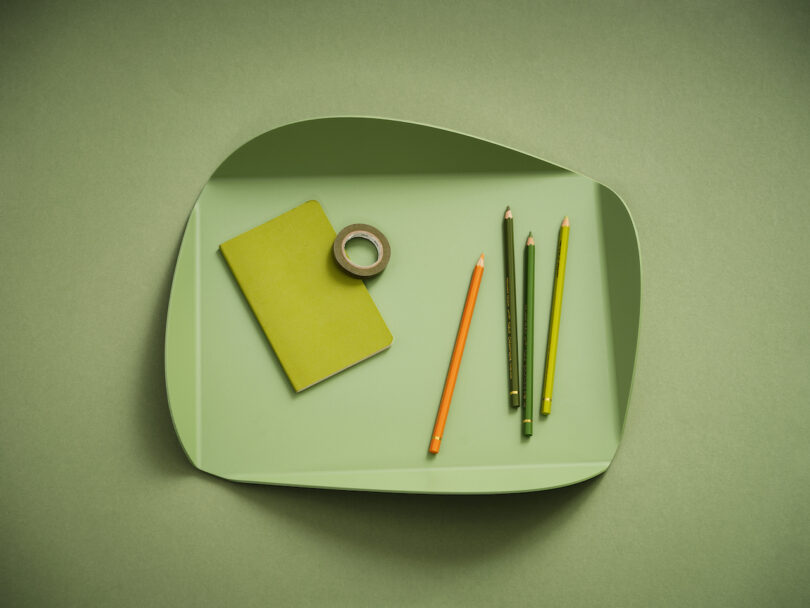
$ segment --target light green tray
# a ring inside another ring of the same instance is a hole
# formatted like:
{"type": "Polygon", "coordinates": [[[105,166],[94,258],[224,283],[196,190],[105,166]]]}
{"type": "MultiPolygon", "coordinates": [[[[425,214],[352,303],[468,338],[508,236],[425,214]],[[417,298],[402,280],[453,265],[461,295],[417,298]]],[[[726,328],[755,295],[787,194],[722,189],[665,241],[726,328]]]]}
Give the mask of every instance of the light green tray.
{"type": "Polygon", "coordinates": [[[234,481],[365,490],[438,493],[490,493],[538,490],[576,483],[606,470],[621,439],[633,372],[640,312],[640,262],[636,233],[627,208],[613,192],[590,179],[519,152],[469,136],[422,125],[374,118],[325,118],[286,125],[250,141],[225,160],[205,186],[190,215],[176,264],[166,326],[166,382],[172,417],[180,441],[191,462],[201,470],[234,481]],[[319,200],[336,231],[351,223],[369,223],[381,229],[391,241],[392,257],[386,272],[366,284],[395,338],[391,349],[301,393],[295,394],[217,249],[220,243],[310,199],[319,200]],[[536,387],[541,383],[558,227],[565,214],[572,220],[552,415],[544,420],[537,414],[539,390],[535,399],[535,435],[527,440],[520,435],[520,412],[508,406],[506,358],[502,218],[507,204],[514,210],[517,271],[522,278],[522,246],[530,229],[537,240],[536,387]],[[439,456],[429,456],[427,449],[471,272],[480,252],[486,253],[486,267],[439,456]]]}

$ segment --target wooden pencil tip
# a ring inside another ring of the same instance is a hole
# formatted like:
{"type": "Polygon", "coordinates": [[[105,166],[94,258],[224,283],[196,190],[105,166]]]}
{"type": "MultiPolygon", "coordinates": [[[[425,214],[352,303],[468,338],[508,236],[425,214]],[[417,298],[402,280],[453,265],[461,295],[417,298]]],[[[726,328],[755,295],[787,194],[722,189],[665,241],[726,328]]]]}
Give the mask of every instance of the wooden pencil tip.
{"type": "Polygon", "coordinates": [[[484,253],[482,253],[476,265],[479,266],[483,267],[484,265],[484,253]]]}
{"type": "Polygon", "coordinates": [[[535,241],[531,233],[529,233],[526,244],[529,245],[535,245],[535,241]]]}
{"type": "Polygon", "coordinates": [[[513,216],[510,208],[508,207],[507,206],[506,211],[504,217],[506,219],[512,219],[513,216]]]}
{"type": "Polygon", "coordinates": [[[562,226],[566,227],[571,225],[570,224],[568,216],[565,216],[563,221],[562,222],[562,226]]]}

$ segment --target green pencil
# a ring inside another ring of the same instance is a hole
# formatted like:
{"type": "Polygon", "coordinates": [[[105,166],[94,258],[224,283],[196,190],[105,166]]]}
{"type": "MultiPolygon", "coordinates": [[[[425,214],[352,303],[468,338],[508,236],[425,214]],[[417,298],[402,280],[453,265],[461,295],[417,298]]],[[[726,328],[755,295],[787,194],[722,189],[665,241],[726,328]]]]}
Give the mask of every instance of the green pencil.
{"type": "Polygon", "coordinates": [[[512,407],[518,407],[520,403],[519,370],[516,333],[517,315],[514,250],[513,219],[511,210],[507,206],[504,218],[504,235],[505,257],[506,266],[505,271],[506,324],[507,358],[509,389],[509,402],[512,407]]]}
{"type": "Polygon", "coordinates": [[[559,330],[565,273],[570,222],[567,215],[562,222],[559,235],[555,275],[551,310],[545,367],[542,400],[540,410],[543,415],[548,415],[551,410],[551,405],[559,330]]]}
{"type": "Polygon", "coordinates": [[[523,385],[522,431],[525,436],[531,436],[533,432],[532,413],[533,405],[533,387],[534,365],[533,361],[534,347],[534,306],[535,284],[535,242],[530,232],[527,240],[525,250],[525,299],[524,316],[523,385]]]}

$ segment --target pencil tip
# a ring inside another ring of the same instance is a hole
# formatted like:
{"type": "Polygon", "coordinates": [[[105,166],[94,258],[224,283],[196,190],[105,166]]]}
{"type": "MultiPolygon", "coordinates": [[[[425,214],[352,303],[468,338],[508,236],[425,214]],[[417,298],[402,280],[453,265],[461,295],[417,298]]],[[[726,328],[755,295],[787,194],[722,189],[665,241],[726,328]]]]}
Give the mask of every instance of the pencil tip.
{"type": "Polygon", "coordinates": [[[510,208],[508,207],[507,206],[506,211],[504,217],[506,219],[512,219],[513,216],[510,208]]]}
{"type": "Polygon", "coordinates": [[[563,221],[562,222],[562,226],[566,227],[571,225],[570,224],[568,216],[565,216],[563,221]]]}
{"type": "Polygon", "coordinates": [[[535,241],[531,233],[529,233],[526,244],[529,245],[535,245],[535,241]]]}
{"type": "Polygon", "coordinates": [[[484,253],[482,253],[476,265],[479,266],[484,266],[484,253]]]}

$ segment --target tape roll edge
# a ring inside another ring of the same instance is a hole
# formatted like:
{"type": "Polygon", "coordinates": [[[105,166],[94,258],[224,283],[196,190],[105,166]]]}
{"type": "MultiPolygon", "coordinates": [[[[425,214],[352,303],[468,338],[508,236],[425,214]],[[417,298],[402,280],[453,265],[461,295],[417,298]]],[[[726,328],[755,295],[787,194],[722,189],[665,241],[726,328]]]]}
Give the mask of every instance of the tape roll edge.
{"type": "Polygon", "coordinates": [[[381,231],[375,227],[368,224],[356,223],[345,227],[338,232],[333,243],[333,256],[341,268],[353,277],[362,279],[376,276],[383,272],[390,259],[391,250],[389,241],[381,231]],[[354,238],[363,238],[374,244],[378,252],[378,257],[372,265],[359,265],[352,262],[346,253],[345,245],[354,238]]]}

